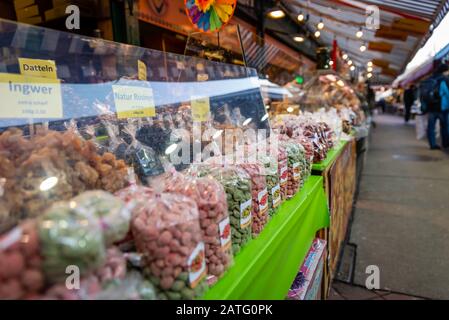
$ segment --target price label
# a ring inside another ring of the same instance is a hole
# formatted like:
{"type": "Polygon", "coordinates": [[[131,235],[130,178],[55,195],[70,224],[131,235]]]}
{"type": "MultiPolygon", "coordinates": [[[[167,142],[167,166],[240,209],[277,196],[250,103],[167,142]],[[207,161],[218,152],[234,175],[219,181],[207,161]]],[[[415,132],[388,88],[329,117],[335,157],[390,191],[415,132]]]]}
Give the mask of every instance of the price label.
{"type": "Polygon", "coordinates": [[[228,216],[227,218],[223,219],[219,224],[220,236],[221,248],[222,246],[223,250],[228,250],[231,246],[232,245],[231,238],[231,229],[230,220],[228,216]]]}
{"type": "Polygon", "coordinates": [[[147,81],[147,67],[146,65],[143,61],[139,60],[138,61],[138,79],[143,81],[147,81]]]}
{"type": "Polygon", "coordinates": [[[292,167],[293,171],[293,178],[295,181],[299,181],[300,179],[300,163],[294,163],[292,167]]]}
{"type": "Polygon", "coordinates": [[[268,209],[268,194],[267,189],[265,189],[260,192],[259,192],[258,196],[259,210],[261,215],[263,215],[268,209]]]}
{"type": "Polygon", "coordinates": [[[22,75],[38,77],[45,78],[53,79],[57,79],[56,64],[54,60],[29,59],[27,58],[18,58],[19,62],[20,71],[22,75]]]}
{"type": "Polygon", "coordinates": [[[62,118],[63,114],[61,88],[60,81],[57,79],[43,78],[14,74],[0,73],[0,95],[2,103],[6,107],[0,108],[0,118],[62,118]]]}
{"type": "Polygon", "coordinates": [[[288,166],[286,165],[282,167],[281,166],[280,173],[280,183],[283,188],[287,183],[288,181],[288,166]]]}
{"type": "Polygon", "coordinates": [[[241,214],[240,221],[240,227],[243,229],[251,225],[252,219],[251,209],[252,207],[252,200],[250,199],[246,201],[242,203],[241,202],[240,209],[241,214]]]}
{"type": "Polygon", "coordinates": [[[125,86],[116,85],[112,86],[113,90],[115,105],[118,119],[131,118],[153,117],[156,115],[154,102],[153,93],[152,89],[148,87],[143,87],[125,86]]]}
{"type": "Polygon", "coordinates": [[[208,97],[192,97],[191,104],[191,108],[193,121],[202,122],[209,120],[210,116],[210,98],[208,97]]]}
{"type": "Polygon", "coordinates": [[[200,281],[205,277],[207,272],[206,265],[205,250],[205,246],[203,242],[200,242],[196,247],[191,254],[188,259],[189,279],[190,284],[191,288],[195,288],[200,281]]]}
{"type": "Polygon", "coordinates": [[[277,185],[273,187],[271,191],[272,199],[272,204],[273,208],[275,208],[279,206],[281,201],[280,189],[280,185],[278,183],[277,185]]]}

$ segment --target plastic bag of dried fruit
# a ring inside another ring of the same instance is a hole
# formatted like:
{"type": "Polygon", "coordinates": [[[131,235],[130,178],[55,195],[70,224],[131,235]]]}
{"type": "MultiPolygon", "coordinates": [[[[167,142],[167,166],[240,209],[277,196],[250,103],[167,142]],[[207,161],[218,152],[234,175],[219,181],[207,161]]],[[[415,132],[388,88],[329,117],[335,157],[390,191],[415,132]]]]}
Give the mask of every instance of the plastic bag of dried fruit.
{"type": "Polygon", "coordinates": [[[93,211],[80,206],[74,201],[54,203],[38,220],[38,230],[41,247],[41,254],[43,258],[43,269],[48,281],[52,283],[63,281],[67,278],[66,268],[70,266],[75,266],[81,276],[87,275],[104,264],[106,251],[102,229],[100,221],[93,211]]]}
{"type": "Polygon", "coordinates": [[[0,299],[25,299],[35,297],[41,293],[45,285],[45,280],[44,275],[41,269],[42,265],[42,260],[40,254],[40,244],[35,221],[29,220],[21,222],[21,224],[0,237],[0,299]]]}
{"type": "Polygon", "coordinates": [[[190,175],[185,175],[170,169],[170,171],[164,175],[162,184],[165,185],[165,192],[179,193],[191,198],[196,202],[199,212],[199,220],[205,247],[206,260],[208,269],[208,275],[211,276],[211,281],[222,276],[227,269],[231,266],[233,260],[231,234],[231,229],[226,198],[226,194],[221,184],[211,177],[197,177],[194,172],[190,175]]]}
{"type": "Polygon", "coordinates": [[[127,163],[132,163],[133,166],[136,173],[139,178],[144,184],[148,184],[150,178],[164,173],[164,169],[162,164],[159,158],[153,149],[140,143],[136,138],[136,132],[137,128],[134,123],[129,123],[124,130],[128,134],[131,139],[131,143],[125,153],[125,158],[127,163]]]}
{"type": "Polygon", "coordinates": [[[272,133],[270,137],[270,147],[270,152],[273,152],[273,156],[276,158],[278,167],[278,174],[279,180],[281,201],[283,202],[287,198],[288,188],[288,160],[286,148],[283,144],[279,143],[282,139],[286,139],[284,135],[272,133]]]}
{"type": "Polygon", "coordinates": [[[267,188],[268,194],[268,202],[269,208],[268,213],[271,218],[277,211],[282,202],[281,189],[280,185],[279,172],[278,174],[279,169],[278,162],[276,158],[272,156],[268,155],[259,155],[258,158],[260,162],[264,165],[264,173],[266,181],[267,188]]]}
{"type": "Polygon", "coordinates": [[[254,163],[239,164],[238,166],[247,173],[250,178],[251,184],[252,206],[252,234],[254,238],[259,235],[268,221],[268,212],[269,208],[268,197],[268,193],[265,174],[264,165],[257,161],[252,162],[254,163]]]}
{"type": "Polygon", "coordinates": [[[279,143],[284,147],[287,153],[288,171],[287,194],[287,199],[292,198],[299,190],[300,185],[301,181],[301,148],[299,144],[295,141],[285,136],[279,143]]]}
{"type": "MultiPolygon", "coordinates": [[[[200,176],[210,176],[218,181],[223,187],[225,191],[227,200],[228,212],[231,226],[232,248],[234,255],[240,252],[241,248],[245,246],[251,238],[252,210],[251,180],[248,174],[243,170],[235,166],[212,164],[204,164],[197,166],[196,170],[200,176]]],[[[211,160],[210,163],[215,162],[211,160]]]]}
{"type": "Polygon", "coordinates": [[[158,296],[162,299],[193,299],[201,297],[205,292],[207,288],[205,277],[207,273],[205,254],[205,248],[199,223],[199,215],[197,205],[191,198],[175,193],[156,193],[155,197],[144,206],[132,219],[132,230],[137,250],[144,254],[144,262],[150,276],[150,281],[156,285],[159,291],[158,296]]]}

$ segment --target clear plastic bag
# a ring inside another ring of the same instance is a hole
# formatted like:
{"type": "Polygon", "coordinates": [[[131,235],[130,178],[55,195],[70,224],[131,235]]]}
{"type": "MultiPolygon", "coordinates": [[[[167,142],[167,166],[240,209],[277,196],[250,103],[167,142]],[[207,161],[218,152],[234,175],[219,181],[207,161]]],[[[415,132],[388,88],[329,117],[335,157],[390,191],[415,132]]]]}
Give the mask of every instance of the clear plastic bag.
{"type": "Polygon", "coordinates": [[[88,191],[83,193],[72,199],[80,207],[87,212],[93,213],[100,221],[106,244],[107,246],[124,239],[129,230],[132,206],[130,205],[126,205],[120,198],[116,197],[109,193],[97,190],[98,191],[88,191]]]}
{"type": "Polygon", "coordinates": [[[41,293],[45,286],[45,278],[41,269],[42,261],[40,254],[40,244],[35,221],[29,220],[22,222],[20,225],[0,237],[0,299],[24,299],[31,298],[41,293]]]}
{"type": "Polygon", "coordinates": [[[201,176],[205,176],[209,175],[218,181],[223,187],[226,193],[229,217],[231,225],[232,249],[234,255],[240,252],[241,248],[245,246],[251,238],[252,210],[252,205],[251,182],[250,178],[246,172],[234,166],[224,166],[209,164],[201,166],[197,169],[201,176]]]}
{"type": "Polygon", "coordinates": [[[280,182],[278,170],[278,163],[277,159],[271,156],[267,155],[265,156],[259,156],[259,160],[264,164],[264,172],[268,194],[268,202],[269,208],[268,213],[270,217],[274,216],[282,202],[280,182]]]}
{"type": "Polygon", "coordinates": [[[92,211],[88,211],[84,208],[78,207],[76,202],[72,201],[68,202],[61,202],[53,204],[39,219],[38,224],[38,229],[41,246],[41,252],[43,259],[43,269],[48,281],[52,283],[63,281],[67,278],[66,269],[69,266],[75,266],[82,276],[90,274],[94,270],[98,268],[104,263],[106,250],[101,225],[99,220],[92,211]]]}
{"type": "Polygon", "coordinates": [[[262,231],[268,221],[269,216],[268,212],[269,208],[268,197],[268,191],[266,183],[266,178],[264,172],[264,168],[263,164],[259,163],[240,164],[239,167],[247,173],[251,180],[252,209],[252,236],[257,237],[262,231]]]}
{"type": "Polygon", "coordinates": [[[301,181],[301,149],[300,145],[290,138],[287,138],[279,143],[285,147],[287,153],[288,163],[288,171],[287,194],[287,199],[292,198],[299,190],[300,185],[301,181]]]}
{"type": "Polygon", "coordinates": [[[148,202],[132,220],[132,230],[138,252],[143,253],[145,265],[150,275],[150,281],[158,287],[160,298],[175,300],[184,299],[188,300],[200,297],[204,294],[207,288],[205,277],[207,272],[205,254],[205,248],[199,223],[199,217],[197,205],[193,200],[182,195],[173,193],[158,193],[152,200],[148,202]]]}
{"type": "Polygon", "coordinates": [[[196,202],[199,212],[199,220],[205,247],[206,260],[208,269],[208,274],[220,278],[231,265],[233,260],[231,234],[231,228],[226,198],[226,194],[222,186],[215,180],[209,177],[202,177],[186,176],[178,172],[167,173],[164,179],[165,191],[183,194],[196,202]]]}
{"type": "Polygon", "coordinates": [[[160,160],[155,151],[151,148],[140,143],[136,138],[136,132],[137,128],[133,123],[129,123],[126,127],[125,130],[131,139],[131,143],[126,151],[125,156],[127,163],[132,163],[135,171],[139,178],[144,184],[148,184],[150,178],[162,174],[164,170],[163,166],[160,160]]]}

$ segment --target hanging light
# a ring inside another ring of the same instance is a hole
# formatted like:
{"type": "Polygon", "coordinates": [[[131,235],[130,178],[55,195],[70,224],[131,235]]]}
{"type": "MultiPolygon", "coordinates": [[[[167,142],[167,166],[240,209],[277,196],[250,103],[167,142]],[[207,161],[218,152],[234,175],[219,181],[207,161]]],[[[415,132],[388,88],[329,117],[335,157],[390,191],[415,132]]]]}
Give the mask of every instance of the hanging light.
{"type": "Polygon", "coordinates": [[[348,59],[348,55],[346,53],[342,55],[342,57],[344,60],[348,59]]]}
{"type": "Polygon", "coordinates": [[[294,36],[293,39],[295,42],[302,42],[304,41],[304,37],[302,36],[294,36]]]}
{"type": "Polygon", "coordinates": [[[373,62],[369,61],[367,64],[368,67],[372,67],[373,66],[373,62]]]}
{"type": "Polygon", "coordinates": [[[268,10],[267,13],[268,17],[269,17],[273,19],[279,19],[285,17],[285,12],[281,9],[280,5],[280,1],[276,1],[276,5],[268,10]]]}
{"type": "Polygon", "coordinates": [[[373,68],[372,67],[368,67],[367,70],[368,72],[372,72],[373,70],[373,68]]]}
{"type": "Polygon", "coordinates": [[[350,66],[354,63],[352,62],[354,61],[350,60],[346,63],[350,66]]]}
{"type": "Polygon", "coordinates": [[[367,76],[368,79],[372,77],[372,73],[368,73],[367,76]]]}
{"type": "Polygon", "coordinates": [[[324,28],[324,23],[322,19],[321,19],[319,23],[318,22],[317,27],[320,31],[321,30],[324,28]]]}
{"type": "Polygon", "coordinates": [[[319,38],[321,34],[319,30],[315,31],[314,36],[316,37],[314,38],[319,38]]]}
{"type": "Polygon", "coordinates": [[[355,70],[355,66],[353,64],[350,68],[351,71],[354,71],[355,70]]]}
{"type": "Polygon", "coordinates": [[[330,62],[329,60],[329,65],[332,66],[334,65],[334,61],[332,59],[330,62]]]}
{"type": "Polygon", "coordinates": [[[360,45],[360,50],[361,52],[365,52],[367,49],[366,44],[364,43],[362,43],[361,47],[360,45]]]}
{"type": "Polygon", "coordinates": [[[304,14],[301,12],[300,12],[297,17],[298,21],[303,22],[305,18],[304,14]]]}
{"type": "Polygon", "coordinates": [[[363,37],[363,32],[361,26],[360,28],[356,33],[356,37],[360,39],[361,38],[363,37]]]}

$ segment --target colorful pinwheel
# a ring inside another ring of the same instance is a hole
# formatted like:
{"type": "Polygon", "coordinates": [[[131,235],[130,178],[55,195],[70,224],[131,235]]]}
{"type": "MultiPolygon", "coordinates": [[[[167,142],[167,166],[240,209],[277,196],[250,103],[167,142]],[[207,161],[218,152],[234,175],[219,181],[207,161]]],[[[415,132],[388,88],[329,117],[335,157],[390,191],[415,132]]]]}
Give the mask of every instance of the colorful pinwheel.
{"type": "Polygon", "coordinates": [[[216,32],[218,31],[229,22],[233,15],[236,7],[237,0],[185,0],[186,10],[188,16],[193,25],[194,25],[203,32],[216,32]]]}

